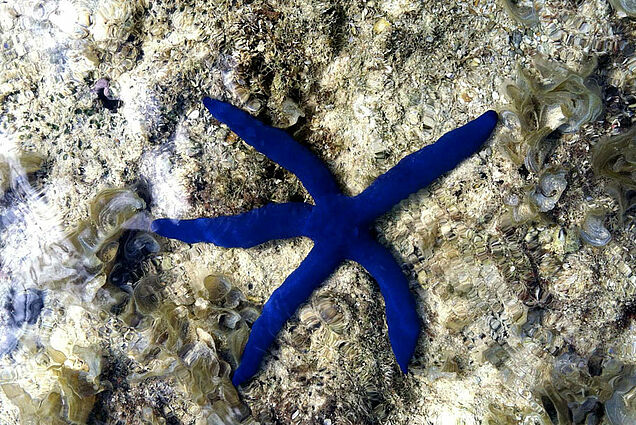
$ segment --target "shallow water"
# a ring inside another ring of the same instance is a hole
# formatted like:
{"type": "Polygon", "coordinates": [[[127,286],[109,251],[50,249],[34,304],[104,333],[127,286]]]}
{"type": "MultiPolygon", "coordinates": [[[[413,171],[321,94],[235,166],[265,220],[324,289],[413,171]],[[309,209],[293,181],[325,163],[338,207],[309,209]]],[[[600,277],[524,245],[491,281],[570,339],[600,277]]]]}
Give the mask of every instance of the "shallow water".
{"type": "Polygon", "coordinates": [[[624,1],[424,2],[394,1],[334,2],[320,0],[234,2],[118,0],[27,0],[0,5],[0,423],[214,424],[253,423],[361,424],[444,423],[548,424],[578,422],[615,425],[633,420],[636,275],[634,180],[635,26],[624,1]],[[205,96],[227,101],[284,130],[321,158],[346,194],[356,194],[402,159],[488,109],[497,109],[504,121],[486,146],[459,167],[378,219],[373,230],[406,272],[424,330],[406,376],[399,372],[388,341],[383,302],[375,281],[356,263],[343,263],[285,326],[255,379],[238,390],[230,382],[252,324],[266,300],[311,250],[307,239],[280,240],[247,250],[168,241],[150,232],[150,220],[160,217],[188,218],[237,214],[274,202],[313,202],[295,176],[264,157],[208,115],[200,100],[205,96]]]}

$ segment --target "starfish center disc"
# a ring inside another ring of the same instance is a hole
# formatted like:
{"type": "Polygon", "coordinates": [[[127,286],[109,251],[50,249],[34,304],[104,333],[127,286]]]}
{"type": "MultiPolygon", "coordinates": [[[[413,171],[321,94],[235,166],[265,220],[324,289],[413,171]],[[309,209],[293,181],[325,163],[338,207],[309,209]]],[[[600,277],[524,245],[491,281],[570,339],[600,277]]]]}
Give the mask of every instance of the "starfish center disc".
{"type": "Polygon", "coordinates": [[[324,241],[333,246],[339,246],[349,245],[359,238],[362,231],[363,224],[359,221],[351,198],[343,195],[335,195],[321,199],[313,209],[305,228],[306,234],[316,242],[324,241]]]}

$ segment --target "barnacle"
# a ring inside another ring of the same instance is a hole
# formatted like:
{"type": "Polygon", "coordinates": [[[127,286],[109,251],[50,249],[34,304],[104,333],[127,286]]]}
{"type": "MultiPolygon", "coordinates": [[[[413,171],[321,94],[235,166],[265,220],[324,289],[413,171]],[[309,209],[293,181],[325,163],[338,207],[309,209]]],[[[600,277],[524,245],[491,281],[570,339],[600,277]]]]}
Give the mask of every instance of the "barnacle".
{"type": "Polygon", "coordinates": [[[299,316],[302,323],[309,329],[313,329],[323,324],[332,331],[339,334],[343,332],[347,325],[347,319],[346,312],[342,307],[338,305],[337,299],[331,294],[322,294],[313,300],[299,312],[299,316]]]}
{"type": "MultiPolygon", "coordinates": [[[[115,79],[125,72],[129,71],[134,68],[140,55],[139,48],[131,43],[125,43],[113,51],[107,51],[102,54],[101,62],[109,65],[105,66],[101,66],[100,69],[115,79]]],[[[116,100],[114,101],[118,102],[120,101],[116,100]]]]}

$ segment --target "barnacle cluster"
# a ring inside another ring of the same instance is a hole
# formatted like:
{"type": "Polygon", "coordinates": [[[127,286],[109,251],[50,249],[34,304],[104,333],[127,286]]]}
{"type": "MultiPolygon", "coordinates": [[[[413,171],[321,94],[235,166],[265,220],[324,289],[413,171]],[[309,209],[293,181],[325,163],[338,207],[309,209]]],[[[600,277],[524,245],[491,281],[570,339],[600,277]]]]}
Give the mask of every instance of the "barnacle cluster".
{"type": "Polygon", "coordinates": [[[508,132],[504,135],[502,146],[513,161],[519,164],[525,164],[528,170],[537,173],[542,169],[551,148],[548,137],[555,130],[565,133],[572,133],[578,131],[582,125],[595,119],[602,111],[602,103],[596,89],[586,80],[596,67],[595,58],[590,58],[577,73],[561,64],[549,61],[538,55],[534,57],[534,65],[539,74],[536,78],[519,65],[518,70],[518,80],[514,83],[506,83],[504,90],[511,101],[513,116],[507,115],[506,127],[512,127],[519,132],[519,138],[513,136],[508,132]]]}
{"type": "MultiPolygon", "coordinates": [[[[559,8],[555,8],[541,0],[499,0],[500,5],[512,19],[526,29],[536,30],[539,22],[542,26],[541,31],[544,42],[541,47],[542,54],[557,57],[564,61],[579,60],[589,54],[601,55],[624,50],[626,46],[612,31],[608,31],[612,24],[607,18],[606,9],[584,2],[559,8]]],[[[518,53],[526,53],[530,39],[527,34],[524,36],[520,30],[514,31],[515,37],[514,43],[518,53]]],[[[610,0],[610,3],[616,4],[619,16],[626,15],[621,10],[623,5],[632,10],[634,5],[629,5],[629,0],[610,0]]]]}
{"type": "MultiPolygon", "coordinates": [[[[108,189],[98,194],[91,204],[89,217],[50,249],[64,269],[62,274],[39,283],[45,290],[45,304],[42,300],[42,289],[11,294],[7,306],[11,313],[10,320],[14,326],[35,325],[39,332],[20,335],[13,345],[15,352],[3,360],[13,364],[0,377],[0,385],[5,395],[18,410],[21,420],[47,424],[67,423],[83,424],[97,418],[106,419],[98,407],[107,404],[112,385],[106,374],[111,360],[102,343],[89,333],[81,335],[78,325],[90,322],[95,329],[102,329],[111,321],[110,345],[121,339],[125,355],[134,361],[134,367],[117,377],[131,385],[144,385],[154,379],[168,380],[176,378],[179,385],[170,385],[171,391],[179,391],[198,409],[194,417],[201,423],[250,423],[249,410],[240,400],[229,378],[231,371],[237,365],[251,324],[260,313],[246,303],[245,297],[223,276],[210,275],[196,288],[176,296],[174,292],[181,284],[156,261],[160,246],[148,232],[123,228],[139,219],[146,202],[129,189],[108,189]],[[28,372],[22,376],[20,372],[28,367],[28,372]]],[[[148,423],[162,423],[162,412],[146,406],[143,415],[148,423]]]]}
{"type": "Polygon", "coordinates": [[[518,165],[523,165],[526,170],[539,176],[536,185],[528,190],[523,198],[513,197],[507,202],[510,209],[509,220],[518,224],[537,218],[539,213],[551,211],[556,205],[567,186],[567,170],[561,166],[548,166],[549,158],[558,143],[561,135],[576,132],[585,124],[595,119],[602,111],[602,103],[596,89],[586,79],[596,67],[595,59],[591,59],[577,72],[555,62],[550,62],[540,56],[535,56],[534,63],[538,75],[534,77],[519,65],[517,83],[508,83],[503,87],[512,104],[510,109],[502,112],[503,129],[500,139],[502,148],[509,158],[518,165]]]}
{"type": "Polygon", "coordinates": [[[204,423],[246,424],[251,422],[248,409],[240,400],[230,380],[231,370],[236,367],[249,333],[249,326],[258,316],[259,312],[249,305],[241,292],[233,286],[225,276],[210,275],[200,284],[183,293],[183,297],[173,297],[171,285],[166,281],[170,274],[146,276],[136,283],[130,301],[120,316],[135,332],[136,336],[131,342],[129,354],[137,361],[142,370],[129,376],[130,383],[138,383],[154,377],[176,378],[179,384],[177,388],[198,406],[197,421],[204,423]]]}
{"type": "Polygon", "coordinates": [[[614,358],[608,353],[597,352],[587,359],[574,353],[565,353],[557,357],[548,377],[538,389],[538,395],[551,424],[596,424],[607,423],[614,425],[633,423],[636,419],[636,409],[630,396],[636,388],[636,371],[634,365],[626,364],[614,358]],[[604,418],[608,422],[602,422],[604,418]]]}
{"type": "Polygon", "coordinates": [[[107,0],[100,3],[98,8],[94,16],[90,31],[92,36],[95,41],[104,43],[109,41],[118,42],[126,40],[131,33],[134,27],[134,14],[139,13],[139,9],[147,5],[142,1],[135,1],[107,0]]]}
{"type": "Polygon", "coordinates": [[[597,175],[608,178],[611,183],[610,190],[615,194],[620,206],[621,214],[633,208],[636,204],[636,127],[624,133],[606,138],[599,142],[594,148],[592,158],[593,169],[597,175]]]}
{"type": "Polygon", "coordinates": [[[92,57],[102,74],[114,79],[126,72],[132,70],[141,54],[139,43],[134,41],[138,38],[138,26],[140,22],[140,16],[148,5],[148,2],[142,0],[134,1],[108,0],[100,3],[98,8],[91,17],[90,35],[93,43],[86,47],[87,57],[92,57]]]}
{"type": "MultiPolygon", "coordinates": [[[[612,295],[613,278],[633,297],[631,286],[634,279],[629,255],[619,255],[620,259],[612,260],[618,250],[613,249],[601,254],[592,249],[581,249],[581,242],[605,244],[610,236],[602,221],[592,220],[600,211],[590,210],[590,218],[583,221],[584,234],[572,225],[580,223],[578,217],[568,223],[540,222],[518,226],[500,218],[498,212],[483,205],[479,212],[463,210],[465,176],[447,180],[450,191],[432,186],[429,195],[414,208],[401,212],[396,231],[389,226],[384,229],[409,264],[414,264],[414,273],[426,291],[427,301],[431,306],[431,332],[437,335],[427,355],[429,370],[424,382],[472,376],[475,365],[489,365],[498,371],[506,389],[532,388],[532,393],[518,393],[528,404],[519,402],[510,410],[497,403],[492,403],[484,417],[491,424],[535,423],[548,425],[591,422],[604,415],[604,406],[580,396],[570,400],[572,412],[577,422],[550,420],[551,405],[542,403],[539,388],[543,388],[545,366],[572,349],[570,342],[574,340],[586,359],[599,339],[598,335],[584,339],[577,335],[587,326],[585,316],[592,310],[595,323],[608,323],[604,335],[612,335],[612,327],[620,308],[597,311],[590,300],[612,295]],[[586,261],[596,261],[603,265],[601,282],[596,282],[590,270],[584,265],[586,261]],[[562,317],[567,317],[573,324],[563,325],[562,317]],[[449,368],[452,358],[459,367],[449,368]]],[[[541,171],[537,185],[528,191],[537,214],[540,204],[552,208],[551,201],[561,196],[567,182],[564,170],[558,166],[548,166],[541,171]]],[[[470,185],[475,190],[487,183],[478,180],[470,185]]],[[[482,389],[470,388],[477,395],[482,389]]]]}
{"type": "MultiPolygon", "coordinates": [[[[289,390],[296,391],[309,391],[317,397],[314,403],[316,412],[303,412],[298,409],[297,420],[301,423],[315,416],[332,420],[336,423],[340,417],[351,415],[351,423],[365,423],[377,420],[385,420],[393,409],[390,389],[400,377],[392,368],[390,362],[392,355],[388,342],[381,337],[380,342],[363,338],[361,331],[383,326],[383,305],[375,305],[363,310],[346,290],[332,288],[318,291],[298,312],[298,326],[292,326],[292,332],[283,331],[282,338],[290,348],[283,351],[282,356],[299,378],[289,390]],[[336,397],[343,401],[341,406],[333,406],[338,387],[344,379],[352,388],[351,392],[336,397]],[[383,353],[383,360],[376,362],[372,353],[379,342],[390,350],[383,353]],[[333,365],[346,365],[346,372],[342,375],[329,371],[333,365]],[[355,319],[357,317],[371,318],[364,321],[355,319]]],[[[293,403],[280,399],[286,409],[297,409],[293,403]]],[[[372,285],[372,279],[366,279],[372,285]]]]}
{"type": "MultiPolygon", "coordinates": [[[[31,269],[32,283],[41,289],[28,289],[10,297],[9,310],[16,321],[19,315],[20,320],[36,327],[38,331],[22,334],[4,361],[14,362],[0,381],[0,386],[9,400],[19,409],[21,420],[25,422],[34,421],[41,423],[86,423],[99,391],[103,390],[99,377],[102,370],[102,351],[95,341],[90,341],[90,334],[78,334],[78,326],[87,323],[98,324],[97,314],[108,304],[95,303],[96,294],[105,283],[105,271],[116,264],[116,257],[108,254],[117,243],[124,221],[144,207],[144,202],[130,190],[109,190],[99,194],[91,206],[91,217],[71,233],[46,247],[46,254],[39,263],[40,267],[31,269]],[[12,375],[12,371],[22,371],[29,365],[28,373],[12,375]]],[[[26,201],[38,201],[27,197],[26,201]]]]}

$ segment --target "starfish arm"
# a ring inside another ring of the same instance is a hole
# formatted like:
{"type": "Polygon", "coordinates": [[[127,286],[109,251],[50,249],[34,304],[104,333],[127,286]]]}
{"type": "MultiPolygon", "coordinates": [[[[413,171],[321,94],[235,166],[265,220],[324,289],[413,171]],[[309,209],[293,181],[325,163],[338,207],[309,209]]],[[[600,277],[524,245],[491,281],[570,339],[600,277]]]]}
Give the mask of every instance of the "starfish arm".
{"type": "Polygon", "coordinates": [[[436,143],[427,146],[403,158],[398,164],[375,180],[369,187],[356,197],[364,207],[362,213],[364,219],[371,220],[389,210],[397,203],[426,186],[441,175],[449,171],[477,150],[489,137],[496,125],[498,118],[496,111],[489,111],[465,125],[443,135],[436,143]]]}
{"type": "Polygon", "coordinates": [[[308,256],[303,260],[299,267],[290,274],[281,286],[274,291],[264,306],[261,315],[254,323],[247,343],[243,352],[240,365],[235,372],[232,379],[233,384],[237,386],[248,380],[256,373],[267,350],[286,321],[293,315],[300,305],[306,301],[314,290],[332,273],[341,260],[340,256],[327,246],[315,244],[308,256]]]}
{"type": "Polygon", "coordinates": [[[246,112],[230,104],[206,97],[202,100],[206,107],[215,118],[226,125],[243,140],[257,150],[296,175],[316,201],[323,195],[339,193],[339,189],[328,169],[308,149],[297,142],[283,130],[269,126],[261,122],[246,112]]]}
{"type": "Polygon", "coordinates": [[[213,218],[200,218],[188,220],[176,220],[167,218],[154,220],[151,225],[151,230],[162,236],[180,240],[187,243],[210,242],[223,247],[236,247],[247,248],[263,243],[272,239],[280,239],[303,236],[303,227],[312,209],[311,205],[303,203],[286,203],[282,204],[273,203],[235,216],[224,216],[213,218]]]}
{"type": "Polygon", "coordinates": [[[407,373],[407,366],[413,354],[420,332],[420,323],[417,313],[414,299],[409,289],[408,282],[399,266],[389,251],[367,235],[362,242],[353,246],[348,258],[361,264],[377,282],[384,299],[389,338],[396,359],[403,373],[407,373]]]}

